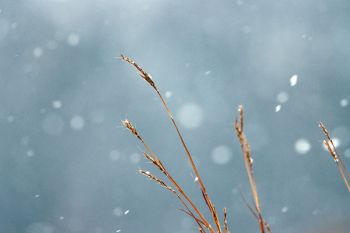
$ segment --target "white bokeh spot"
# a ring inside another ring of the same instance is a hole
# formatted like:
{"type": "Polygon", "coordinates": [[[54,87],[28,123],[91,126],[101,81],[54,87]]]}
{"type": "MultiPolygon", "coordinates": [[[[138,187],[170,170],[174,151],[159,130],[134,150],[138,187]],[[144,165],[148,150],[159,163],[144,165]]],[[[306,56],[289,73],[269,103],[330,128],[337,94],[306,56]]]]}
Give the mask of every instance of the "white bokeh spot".
{"type": "Polygon", "coordinates": [[[36,57],[41,57],[43,53],[43,49],[39,47],[35,47],[37,48],[34,48],[33,52],[33,56],[36,57]]]}
{"type": "Polygon", "coordinates": [[[85,122],[84,118],[80,117],[82,116],[76,115],[71,118],[70,125],[73,130],[82,130],[84,128],[85,122]]]}
{"type": "Polygon", "coordinates": [[[221,165],[226,164],[231,160],[232,156],[232,152],[230,148],[228,146],[224,145],[220,145],[216,147],[212,150],[211,157],[214,163],[217,164],[221,165]]]}
{"type": "Polygon", "coordinates": [[[181,124],[185,127],[189,129],[194,129],[199,127],[203,123],[203,119],[204,117],[202,109],[197,104],[193,103],[189,103],[180,107],[177,116],[181,124]]]}
{"type": "Polygon", "coordinates": [[[79,45],[80,41],[80,37],[79,35],[75,33],[70,33],[72,34],[69,34],[67,38],[67,42],[69,45],[74,47],[75,46],[79,45]]]}
{"type": "Polygon", "coordinates": [[[295,151],[299,154],[306,154],[311,150],[311,146],[310,142],[306,139],[305,138],[301,138],[299,139],[295,142],[295,146],[294,147],[295,151]]]}
{"type": "Polygon", "coordinates": [[[277,94],[276,98],[277,102],[282,103],[284,103],[288,101],[289,100],[289,96],[288,93],[284,92],[281,92],[277,94]]]}

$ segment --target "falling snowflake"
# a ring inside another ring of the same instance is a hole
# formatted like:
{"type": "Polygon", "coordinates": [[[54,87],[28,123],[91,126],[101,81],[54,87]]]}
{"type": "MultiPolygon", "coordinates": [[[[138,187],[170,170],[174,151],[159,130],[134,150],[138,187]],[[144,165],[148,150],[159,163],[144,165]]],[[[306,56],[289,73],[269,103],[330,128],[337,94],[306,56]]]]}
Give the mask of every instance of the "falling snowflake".
{"type": "Polygon", "coordinates": [[[292,87],[296,85],[298,81],[298,75],[294,74],[290,79],[290,86],[292,86],[292,87]]]}
{"type": "Polygon", "coordinates": [[[275,108],[275,112],[279,112],[281,109],[281,105],[277,105],[275,108]]]}

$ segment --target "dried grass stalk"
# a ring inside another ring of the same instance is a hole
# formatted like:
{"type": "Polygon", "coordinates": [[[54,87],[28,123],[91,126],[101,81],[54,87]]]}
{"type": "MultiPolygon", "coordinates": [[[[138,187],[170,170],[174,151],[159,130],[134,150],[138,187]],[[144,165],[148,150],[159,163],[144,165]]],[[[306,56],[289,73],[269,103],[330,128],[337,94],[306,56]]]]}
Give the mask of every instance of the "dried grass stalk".
{"type": "Polygon", "coordinates": [[[261,212],[260,203],[255,180],[253,168],[253,160],[251,156],[250,147],[244,132],[243,130],[244,122],[244,111],[243,106],[240,105],[238,108],[239,116],[239,120],[236,119],[235,122],[234,126],[236,133],[238,139],[241,146],[241,149],[243,154],[244,162],[249,181],[254,203],[255,210],[254,212],[251,208],[251,211],[256,213],[256,217],[257,217],[261,233],[265,233],[266,226],[267,224],[263,217],[261,212]]]}
{"type": "MultiPolygon", "coordinates": [[[[215,232],[212,228],[210,224],[198,208],[189,197],[185,192],[181,186],[179,184],[171,175],[162,163],[150,148],[145,142],[139,133],[130,121],[126,119],[126,120],[122,121],[122,124],[141,142],[148,152],[143,153],[146,159],[150,161],[153,165],[161,171],[174,186],[178,192],[189,204],[199,217],[196,217],[193,213],[193,218],[195,219],[197,223],[201,222],[204,227],[208,229],[211,233],[215,232]],[[196,220],[200,218],[200,222],[196,220]]],[[[171,187],[169,186],[164,186],[164,182],[160,182],[160,179],[156,179],[152,176],[145,172],[141,173],[147,176],[155,181],[163,187],[171,187]]],[[[169,188],[166,189],[170,190],[169,188]]],[[[205,232],[204,228],[203,231],[205,232]]]]}
{"type": "MultiPolygon", "coordinates": [[[[247,208],[256,219],[257,220],[259,221],[259,216],[256,210],[257,209],[255,209],[249,204],[247,200],[243,194],[241,190],[240,191],[241,196],[243,200],[243,201],[247,208]]],[[[272,231],[268,223],[266,222],[264,222],[265,227],[268,232],[272,233],[272,231]]]]}
{"type": "MultiPolygon", "coordinates": [[[[129,120],[122,121],[123,125],[142,143],[146,150],[143,154],[147,160],[151,162],[156,168],[160,170],[171,183],[173,187],[165,183],[164,181],[147,171],[139,170],[139,172],[155,182],[175,195],[178,199],[185,209],[179,209],[191,217],[197,224],[199,233],[206,233],[206,229],[211,233],[222,233],[220,221],[216,209],[209,196],[190,152],[176,123],[171,111],[152,78],[152,76],[144,70],[133,60],[126,56],[121,55],[121,59],[134,67],[138,72],[141,78],[145,80],[153,89],[157,94],[161,101],[174,127],[189,161],[192,169],[195,174],[201,190],[202,196],[208,208],[217,231],[216,232],[209,222],[177,182],[172,176],[146,143],[136,129],[129,120]]],[[[264,219],[261,212],[260,204],[253,167],[253,161],[248,141],[244,132],[244,111],[242,106],[238,106],[239,116],[239,120],[235,120],[234,126],[241,148],[243,155],[245,168],[247,173],[253,200],[253,208],[248,202],[242,193],[242,197],[245,204],[254,217],[257,219],[261,233],[265,233],[266,230],[271,233],[271,229],[269,225],[264,219]]],[[[328,131],[322,122],[318,125],[322,130],[326,138],[323,142],[328,150],[333,159],[336,163],[343,180],[350,193],[350,176],[341,157],[339,156],[334,143],[330,136],[328,131]]],[[[224,207],[224,233],[230,233],[227,221],[227,209],[224,207]]]]}
{"type": "Polygon", "coordinates": [[[320,121],[319,126],[322,130],[326,138],[323,141],[324,144],[328,150],[333,159],[337,165],[339,171],[346,186],[348,191],[350,192],[350,184],[349,186],[350,181],[350,177],[348,172],[341,157],[337,151],[334,143],[330,136],[330,135],[324,124],[321,122],[320,121]]]}
{"type": "MultiPolygon", "coordinates": [[[[167,104],[151,77],[151,75],[144,70],[133,60],[127,57],[128,56],[121,55],[121,59],[125,61],[134,67],[138,70],[140,76],[155,90],[168,114],[169,118],[171,121],[174,127],[187,156],[190,163],[193,171],[197,177],[203,198],[207,206],[212,217],[214,223],[218,232],[218,233],[222,233],[220,221],[216,210],[207,192],[201,177],[191,155],[188,148],[178,127],[172,113],[167,104]]],[[[208,221],[207,228],[212,232],[214,231],[208,221]]],[[[201,217],[202,220],[205,220],[204,217],[201,217]]],[[[138,135],[133,134],[136,136],[138,135]]]]}
{"type": "Polygon", "coordinates": [[[162,180],[150,173],[149,171],[139,170],[139,172],[149,178],[149,179],[154,181],[162,187],[166,189],[175,195],[183,206],[187,209],[182,211],[184,211],[184,212],[194,219],[194,221],[198,224],[199,228],[199,229],[203,230],[204,233],[205,231],[202,225],[205,225],[201,220],[197,218],[193,212],[191,211],[189,207],[183,199],[172,187],[168,185],[162,180]]]}
{"type": "Polygon", "coordinates": [[[224,213],[224,233],[230,233],[228,226],[227,219],[227,209],[225,208],[223,209],[224,213]]]}
{"type": "MultiPolygon", "coordinates": [[[[165,175],[175,188],[175,189],[165,183],[165,182],[146,171],[139,171],[144,175],[153,180],[161,186],[175,194],[185,208],[186,209],[180,209],[195,220],[199,227],[198,231],[204,233],[207,228],[211,233],[215,233],[215,232],[210,223],[205,218],[201,212],[180,186],[173,178],[158,158],[144,141],[130,121],[126,120],[122,124],[144,145],[147,151],[143,153],[146,158],[165,175]]],[[[216,227],[217,233],[222,233],[221,226],[217,211],[210,198],[207,192],[197,168],[186,144],[169,107],[151,77],[151,75],[144,70],[133,60],[121,54],[121,59],[133,66],[138,71],[140,76],[152,87],[159,97],[174,127],[191,165],[192,169],[196,176],[196,180],[199,184],[203,198],[208,208],[216,227]]],[[[244,121],[244,114],[243,107],[239,105],[239,110],[240,116],[239,121],[235,120],[235,128],[237,136],[239,140],[244,157],[244,162],[248,176],[253,198],[254,208],[251,207],[245,199],[244,200],[248,208],[259,222],[260,229],[261,233],[265,233],[265,229],[271,232],[271,230],[269,226],[263,218],[261,212],[259,199],[253,169],[252,159],[250,151],[249,144],[243,131],[244,121]]],[[[227,221],[227,211],[224,207],[224,233],[229,233],[227,221]]]]}

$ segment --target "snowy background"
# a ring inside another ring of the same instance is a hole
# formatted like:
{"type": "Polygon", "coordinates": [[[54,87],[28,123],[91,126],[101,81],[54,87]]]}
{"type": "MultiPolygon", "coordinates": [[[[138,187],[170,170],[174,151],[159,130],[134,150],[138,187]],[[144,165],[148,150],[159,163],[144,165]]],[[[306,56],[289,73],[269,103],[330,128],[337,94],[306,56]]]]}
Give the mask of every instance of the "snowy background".
{"type": "Polygon", "coordinates": [[[246,111],[246,131],[252,147],[258,189],[260,193],[263,213],[275,232],[295,233],[304,232],[325,232],[348,233],[350,197],[331,158],[321,146],[322,133],[317,125],[323,119],[338,143],[339,150],[345,159],[346,165],[350,167],[350,45],[350,2],[346,0],[299,0],[293,1],[221,0],[217,1],[127,0],[0,0],[0,232],[9,233],[192,233],[196,231],[190,219],[176,209],[181,206],[174,197],[137,173],[138,168],[151,169],[150,165],[142,157],[142,147],[121,125],[120,121],[127,117],[133,122],[149,144],[197,203],[202,203],[200,194],[177,137],[160,102],[150,87],[138,77],[133,68],[117,59],[120,53],[130,56],[150,72],[171,107],[198,165],[207,189],[218,209],[228,207],[231,232],[249,233],[259,232],[256,222],[244,205],[239,193],[240,186],[249,199],[250,193],[240,150],[232,127],[238,104],[244,104],[246,111]]]}

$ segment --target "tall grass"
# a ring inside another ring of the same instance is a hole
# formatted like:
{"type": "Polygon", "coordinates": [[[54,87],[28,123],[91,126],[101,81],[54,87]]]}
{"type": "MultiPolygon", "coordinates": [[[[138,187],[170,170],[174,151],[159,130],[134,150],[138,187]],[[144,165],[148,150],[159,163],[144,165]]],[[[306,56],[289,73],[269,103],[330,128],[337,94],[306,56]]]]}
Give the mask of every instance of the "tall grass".
{"type": "MultiPolygon", "coordinates": [[[[158,88],[152,78],[150,74],[143,69],[133,60],[127,56],[121,55],[121,59],[131,65],[137,70],[140,77],[148,83],[157,94],[173,126],[190,163],[192,169],[196,176],[195,180],[199,184],[201,195],[211,217],[211,219],[206,219],[203,213],[192,200],[182,187],[178,181],[176,181],[159,159],[147,144],[131,122],[127,119],[121,122],[143,145],[145,149],[143,153],[145,158],[153,164],[155,168],[161,171],[169,184],[162,179],[157,177],[150,172],[143,170],[138,170],[141,174],[152,180],[162,187],[171,192],[178,199],[182,206],[180,210],[193,219],[197,225],[199,233],[204,233],[208,231],[211,233],[230,233],[227,218],[227,209],[223,208],[223,225],[221,225],[218,212],[211,200],[200,174],[186,143],[174,118],[172,113],[158,88]]],[[[234,121],[234,129],[243,154],[244,164],[250,186],[253,203],[249,203],[242,193],[242,198],[245,204],[257,221],[261,233],[271,232],[271,228],[263,217],[253,168],[253,161],[249,143],[244,132],[244,110],[242,104],[238,108],[239,117],[234,121]]],[[[342,159],[337,151],[334,143],[329,133],[324,124],[320,122],[319,126],[323,131],[325,138],[323,142],[333,159],[336,163],[343,180],[350,193],[350,177],[342,159]]]]}
{"type": "MultiPolygon", "coordinates": [[[[127,56],[121,55],[121,59],[134,67],[138,72],[139,76],[149,84],[158,96],[164,107],[173,126],[190,163],[192,170],[196,176],[195,180],[198,182],[203,200],[211,217],[211,220],[205,218],[203,213],[186,193],[180,185],[178,181],[176,181],[159,159],[145,142],[140,134],[129,120],[122,121],[123,125],[142,143],[145,149],[144,154],[145,158],[151,162],[156,168],[162,172],[170,184],[155,176],[149,171],[140,170],[140,173],[144,175],[175,195],[183,207],[182,211],[193,219],[198,226],[198,232],[225,233],[229,233],[230,232],[227,219],[227,209],[224,207],[223,214],[223,226],[221,225],[218,212],[211,200],[200,174],[186,143],[175,120],[171,111],[161,93],[149,73],[147,72],[133,60],[127,56]]],[[[271,232],[271,229],[264,219],[262,215],[253,169],[252,159],[248,141],[247,140],[243,130],[244,114],[243,107],[239,105],[239,120],[235,120],[235,131],[241,147],[244,159],[244,162],[246,169],[254,202],[252,207],[246,200],[245,202],[252,213],[258,221],[259,228],[261,233],[265,233],[267,231],[271,232]]]]}

